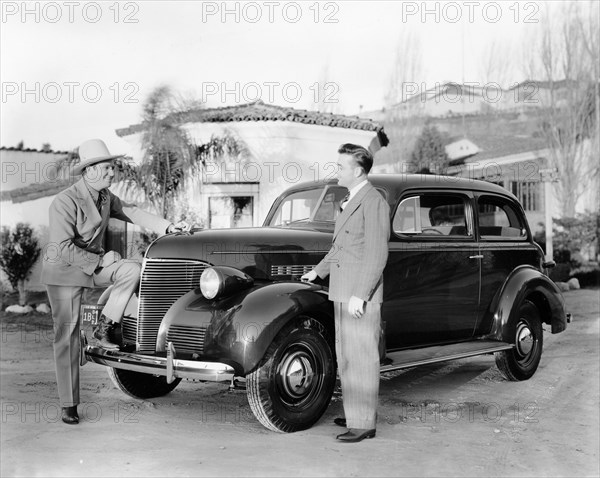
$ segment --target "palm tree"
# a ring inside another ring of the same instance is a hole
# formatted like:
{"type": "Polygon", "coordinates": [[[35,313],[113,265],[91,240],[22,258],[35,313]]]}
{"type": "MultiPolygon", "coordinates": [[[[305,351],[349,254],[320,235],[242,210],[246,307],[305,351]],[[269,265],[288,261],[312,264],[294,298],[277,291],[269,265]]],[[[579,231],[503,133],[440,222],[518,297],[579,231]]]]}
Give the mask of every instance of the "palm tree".
{"type": "Polygon", "coordinates": [[[172,102],[172,94],[169,88],[164,85],[154,90],[147,99],[143,107],[143,123],[146,127],[142,137],[142,146],[144,154],[140,165],[127,171],[126,177],[131,180],[129,184],[133,187],[138,186],[143,190],[147,198],[162,216],[166,217],[172,210],[175,199],[175,195],[179,186],[183,181],[183,174],[185,170],[195,167],[194,145],[187,133],[171,120],[169,114],[172,102]]]}
{"type": "MultiPolygon", "coordinates": [[[[142,139],[143,158],[140,166],[133,166],[131,162],[123,162],[122,168],[127,190],[131,191],[140,188],[151,203],[164,218],[172,218],[175,208],[175,203],[179,200],[183,200],[180,195],[187,178],[195,177],[199,178],[203,169],[208,161],[219,161],[229,157],[240,161],[249,154],[244,142],[227,132],[220,137],[212,136],[208,143],[197,145],[185,130],[180,125],[179,117],[189,103],[178,104],[169,86],[160,86],[150,94],[143,107],[143,123],[145,127],[142,139]]],[[[197,109],[199,105],[195,104],[193,108],[197,109]]]]}

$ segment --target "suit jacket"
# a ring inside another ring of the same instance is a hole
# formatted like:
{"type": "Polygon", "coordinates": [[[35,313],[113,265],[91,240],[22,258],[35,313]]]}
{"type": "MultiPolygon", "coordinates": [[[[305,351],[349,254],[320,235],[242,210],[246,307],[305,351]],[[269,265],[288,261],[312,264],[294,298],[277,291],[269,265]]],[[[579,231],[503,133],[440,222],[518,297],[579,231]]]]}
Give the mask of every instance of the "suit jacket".
{"type": "Polygon", "coordinates": [[[321,279],[330,274],[329,289],[329,297],[330,301],[348,302],[351,296],[356,296],[367,302],[381,303],[383,299],[383,271],[387,261],[390,230],[389,207],[383,196],[368,182],[348,203],[336,220],[332,247],[326,256],[314,269],[321,279]]]}
{"type": "Polygon", "coordinates": [[[141,210],[133,205],[124,203],[109,190],[99,212],[83,179],[80,180],[57,195],[51,204],[49,211],[49,244],[45,247],[41,280],[44,284],[55,285],[93,287],[92,273],[97,268],[104,253],[103,245],[105,233],[110,217],[116,218],[148,228],[160,234],[165,232],[171,222],[141,210]]]}

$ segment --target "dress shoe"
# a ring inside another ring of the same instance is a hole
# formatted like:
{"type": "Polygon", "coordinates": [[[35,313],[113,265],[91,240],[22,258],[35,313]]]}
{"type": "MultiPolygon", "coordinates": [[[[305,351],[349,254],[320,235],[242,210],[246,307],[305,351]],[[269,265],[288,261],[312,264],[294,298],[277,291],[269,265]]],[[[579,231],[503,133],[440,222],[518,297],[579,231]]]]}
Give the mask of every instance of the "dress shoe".
{"type": "Polygon", "coordinates": [[[79,417],[77,411],[77,406],[72,406],[70,407],[62,407],[62,412],[61,417],[63,422],[71,425],[75,425],[79,423],[79,417]]]}
{"type": "Polygon", "coordinates": [[[361,429],[350,429],[345,433],[337,436],[336,439],[343,442],[353,443],[354,442],[359,442],[366,438],[371,438],[375,437],[376,429],[367,429],[369,430],[361,429]]]}
{"type": "MultiPolygon", "coordinates": [[[[335,424],[341,427],[346,427],[347,425],[347,420],[344,418],[339,417],[334,419],[334,424],[335,424]]],[[[376,413],[375,420],[377,420],[377,415],[376,413]]]]}
{"type": "Polygon", "coordinates": [[[100,317],[100,318],[96,327],[93,332],[95,338],[99,340],[99,345],[103,348],[109,350],[119,350],[120,347],[112,341],[111,333],[116,324],[111,321],[103,314],[100,317]]]}
{"type": "Polygon", "coordinates": [[[346,419],[344,418],[335,418],[333,423],[341,427],[346,427],[346,419]]]}
{"type": "Polygon", "coordinates": [[[393,362],[393,360],[387,356],[380,359],[380,366],[384,366],[391,365],[393,362]]]}

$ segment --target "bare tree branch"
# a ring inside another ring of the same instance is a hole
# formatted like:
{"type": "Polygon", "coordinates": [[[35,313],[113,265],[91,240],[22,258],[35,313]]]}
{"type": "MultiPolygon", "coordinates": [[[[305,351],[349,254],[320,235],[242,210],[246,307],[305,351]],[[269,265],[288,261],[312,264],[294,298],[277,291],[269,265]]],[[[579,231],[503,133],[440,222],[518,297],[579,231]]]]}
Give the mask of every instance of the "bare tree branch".
{"type": "Polygon", "coordinates": [[[535,44],[537,48],[531,50],[529,77],[537,81],[538,86],[548,91],[547,96],[540,95],[541,109],[541,131],[547,141],[549,152],[549,166],[557,169],[559,179],[555,187],[562,215],[572,217],[579,199],[592,187],[596,189],[600,166],[592,145],[598,145],[598,46],[598,3],[571,2],[552,6],[542,23],[535,44]]]}

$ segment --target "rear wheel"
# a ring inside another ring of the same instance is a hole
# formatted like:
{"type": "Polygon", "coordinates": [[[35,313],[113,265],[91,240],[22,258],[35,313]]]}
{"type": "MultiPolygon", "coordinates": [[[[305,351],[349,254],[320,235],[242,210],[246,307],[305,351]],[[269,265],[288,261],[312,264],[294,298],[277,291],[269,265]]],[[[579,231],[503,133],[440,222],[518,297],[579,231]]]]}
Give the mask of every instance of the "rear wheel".
{"type": "Polygon", "coordinates": [[[247,394],[249,403],[254,414],[265,427],[277,432],[293,432],[309,428],[318,421],[328,406],[334,389],[336,377],[336,368],[332,342],[325,327],[317,321],[308,317],[300,317],[280,332],[269,347],[262,362],[256,370],[247,376],[247,394]]]}
{"type": "Polygon", "coordinates": [[[135,398],[145,399],[163,396],[171,392],[180,383],[181,379],[176,379],[170,384],[166,382],[166,377],[147,374],[121,369],[112,368],[108,367],[108,373],[115,386],[128,395],[135,398]]]}
{"type": "Polygon", "coordinates": [[[529,301],[524,301],[519,308],[518,314],[509,320],[508,326],[510,341],[516,346],[509,350],[503,351],[496,353],[496,363],[499,369],[508,380],[515,381],[520,381],[529,379],[536,371],[541,358],[543,345],[543,332],[539,312],[535,305],[529,301]]]}

